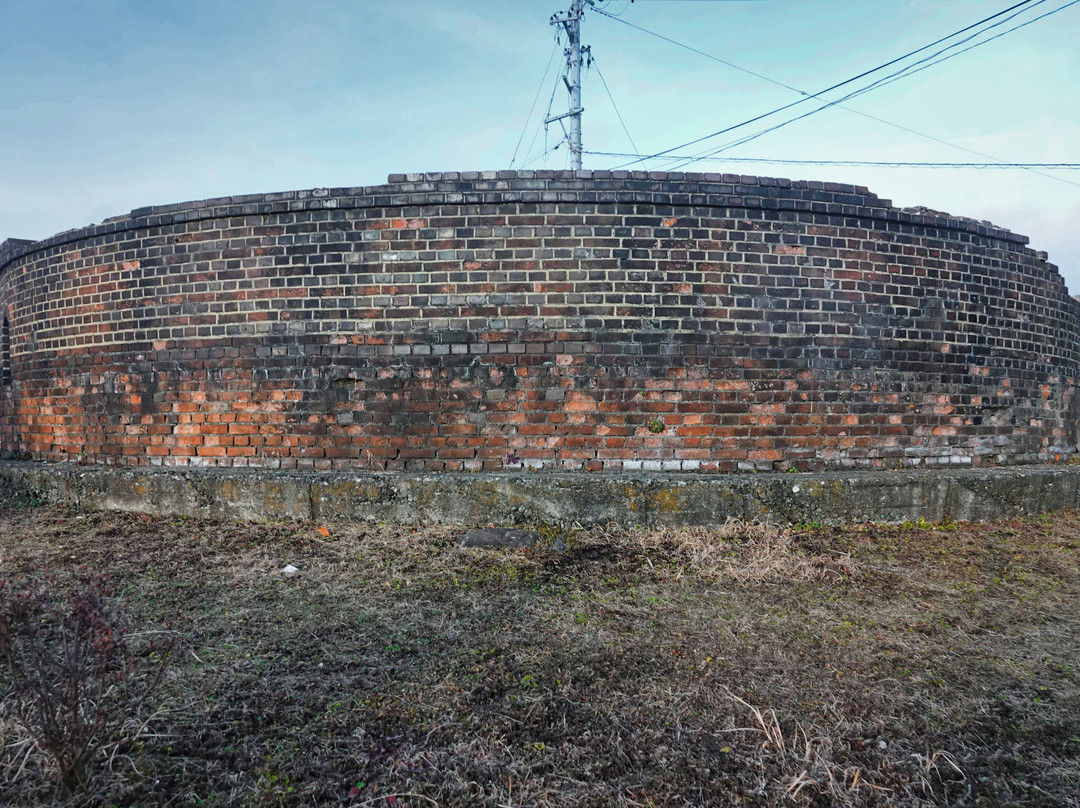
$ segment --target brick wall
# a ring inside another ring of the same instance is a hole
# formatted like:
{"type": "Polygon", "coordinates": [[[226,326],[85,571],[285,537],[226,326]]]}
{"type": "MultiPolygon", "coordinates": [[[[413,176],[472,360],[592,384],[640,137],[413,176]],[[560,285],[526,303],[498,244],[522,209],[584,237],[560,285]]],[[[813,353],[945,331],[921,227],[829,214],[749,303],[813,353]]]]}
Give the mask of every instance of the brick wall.
{"type": "Polygon", "coordinates": [[[452,471],[513,468],[719,470],[800,469],[1034,462],[1069,459],[1076,445],[1079,305],[1069,297],[1057,271],[1024,245],[1028,239],[983,223],[928,212],[896,210],[861,187],[723,175],[604,172],[487,172],[392,176],[386,186],[256,195],[150,208],[39,242],[6,241],[0,249],[0,302],[9,324],[0,416],[0,447],[7,456],[98,463],[452,471]]]}

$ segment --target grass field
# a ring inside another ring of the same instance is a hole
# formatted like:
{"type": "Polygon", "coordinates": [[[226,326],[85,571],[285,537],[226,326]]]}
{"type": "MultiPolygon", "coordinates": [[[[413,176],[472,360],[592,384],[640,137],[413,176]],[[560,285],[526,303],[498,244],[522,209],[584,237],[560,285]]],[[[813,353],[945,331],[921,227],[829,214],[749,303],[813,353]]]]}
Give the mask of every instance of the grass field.
{"type": "Polygon", "coordinates": [[[106,574],[125,599],[134,636],[177,626],[182,636],[160,688],[102,745],[88,786],[69,797],[57,794],[54,771],[17,720],[10,695],[0,706],[0,805],[437,806],[968,805],[1080,806],[1080,515],[1070,513],[985,524],[774,528],[733,524],[723,530],[626,531],[616,528],[563,532],[568,552],[469,550],[456,545],[461,529],[330,524],[241,524],[111,513],[85,513],[42,506],[0,509],[0,579],[49,573],[70,581],[77,567],[106,574]],[[278,570],[288,562],[301,572],[287,579],[278,570]]]}

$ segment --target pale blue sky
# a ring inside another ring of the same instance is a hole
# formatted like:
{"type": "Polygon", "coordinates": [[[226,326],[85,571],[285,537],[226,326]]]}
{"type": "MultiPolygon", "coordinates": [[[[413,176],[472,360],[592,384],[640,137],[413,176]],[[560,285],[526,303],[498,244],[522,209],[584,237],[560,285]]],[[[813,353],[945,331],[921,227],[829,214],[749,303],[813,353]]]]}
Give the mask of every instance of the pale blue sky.
{"type": "MultiPolygon", "coordinates": [[[[554,43],[548,18],[570,0],[333,0],[234,2],[227,0],[55,0],[49,3],[0,0],[0,237],[41,238],[142,206],[241,193],[382,183],[388,173],[507,168],[554,43]]],[[[764,0],[751,2],[612,0],[602,7],[624,19],[795,87],[815,92],[1012,5],[1008,0],[764,0]]],[[[846,105],[954,144],[1016,162],[1079,162],[1080,4],[846,105]]],[[[584,34],[639,150],[655,153],[798,99],[796,94],[677,48],[592,12],[584,20],[584,34]]],[[[1034,248],[1048,251],[1073,291],[1080,291],[1080,172],[1055,172],[1060,181],[1017,170],[898,169],[699,162],[686,168],[857,183],[902,206],[921,205],[992,222],[1030,236],[1034,248]]],[[[736,148],[723,156],[898,161],[981,161],[978,157],[835,108],[736,148]]],[[[584,81],[584,142],[586,150],[623,152],[632,150],[594,69],[584,81]]],[[[558,55],[525,136],[526,149],[546,108],[560,61],[558,55]]],[[[1000,30],[1064,5],[1069,0],[1045,0],[1000,30]]],[[[527,167],[563,168],[565,148],[527,167]]],[[[586,156],[585,168],[610,168],[620,160],[586,156]]],[[[565,110],[565,93],[559,91],[553,109],[565,110]]],[[[541,131],[532,152],[543,151],[541,131]]]]}

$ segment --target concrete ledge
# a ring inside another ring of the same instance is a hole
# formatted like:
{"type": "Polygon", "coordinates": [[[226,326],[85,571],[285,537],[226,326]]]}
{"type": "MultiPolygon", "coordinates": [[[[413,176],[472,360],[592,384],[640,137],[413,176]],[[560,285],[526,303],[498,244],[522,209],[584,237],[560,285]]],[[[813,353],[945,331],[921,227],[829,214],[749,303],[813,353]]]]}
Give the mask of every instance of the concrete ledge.
{"type": "Polygon", "coordinates": [[[9,498],[33,498],[95,510],[118,510],[239,520],[306,520],[474,525],[594,525],[614,522],[629,526],[715,526],[730,518],[790,523],[900,522],[911,519],[978,521],[1080,506],[1080,468],[1071,466],[1034,466],[962,470],[730,475],[541,473],[409,475],[401,474],[290,473],[269,471],[182,469],[152,470],[22,462],[0,462],[0,494],[9,498]]]}

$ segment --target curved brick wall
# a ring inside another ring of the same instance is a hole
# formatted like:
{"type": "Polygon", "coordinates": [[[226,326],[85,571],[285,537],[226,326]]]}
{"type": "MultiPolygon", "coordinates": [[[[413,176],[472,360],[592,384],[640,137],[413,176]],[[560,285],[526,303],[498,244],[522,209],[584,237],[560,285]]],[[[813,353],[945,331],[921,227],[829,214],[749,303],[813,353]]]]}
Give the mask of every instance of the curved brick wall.
{"type": "Polygon", "coordinates": [[[593,172],[394,175],[387,186],[261,195],[151,208],[37,243],[9,241],[0,250],[0,299],[10,326],[0,436],[6,456],[121,464],[207,464],[320,469],[461,470],[532,466],[563,469],[779,469],[1065,460],[1076,448],[1079,311],[1054,268],[1024,246],[1027,238],[969,220],[896,209],[859,187],[732,176],[593,172]]]}

